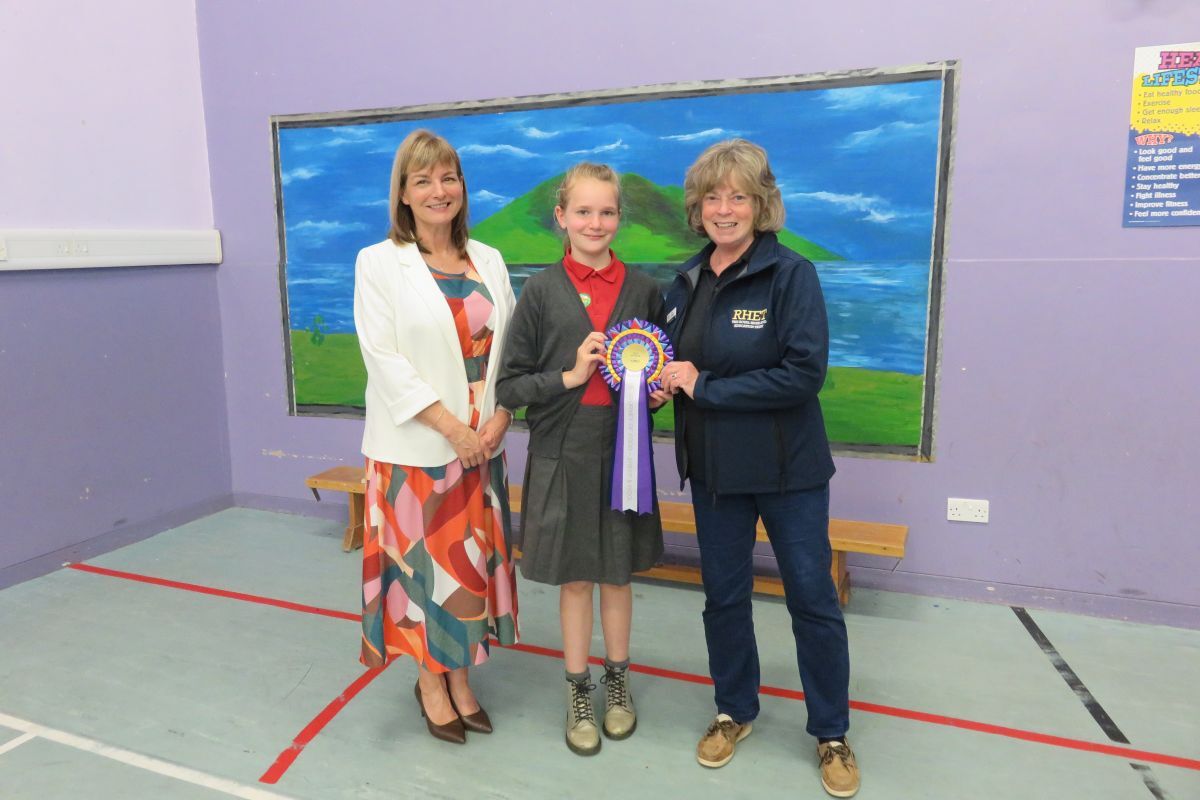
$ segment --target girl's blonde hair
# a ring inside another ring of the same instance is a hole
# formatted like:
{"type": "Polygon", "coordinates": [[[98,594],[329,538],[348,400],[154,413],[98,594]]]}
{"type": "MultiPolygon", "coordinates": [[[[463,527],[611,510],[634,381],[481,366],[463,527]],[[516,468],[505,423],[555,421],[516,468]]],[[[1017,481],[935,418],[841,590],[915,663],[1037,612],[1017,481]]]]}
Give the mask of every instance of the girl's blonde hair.
{"type": "Polygon", "coordinates": [[[463,193],[462,206],[452,222],[451,239],[461,255],[465,255],[468,238],[468,198],[459,155],[446,139],[426,129],[418,129],[409,134],[397,149],[392,171],[389,198],[390,229],[389,238],[398,244],[416,243],[422,252],[429,252],[417,238],[415,220],[411,208],[400,200],[406,189],[408,177],[413,173],[443,164],[452,167],[462,182],[463,193]]]}
{"type": "Polygon", "coordinates": [[[590,162],[580,162],[568,169],[556,192],[556,206],[565,210],[568,204],[570,191],[580,179],[589,178],[612,184],[616,192],[618,212],[621,206],[621,188],[619,174],[606,164],[598,164],[590,162]]]}

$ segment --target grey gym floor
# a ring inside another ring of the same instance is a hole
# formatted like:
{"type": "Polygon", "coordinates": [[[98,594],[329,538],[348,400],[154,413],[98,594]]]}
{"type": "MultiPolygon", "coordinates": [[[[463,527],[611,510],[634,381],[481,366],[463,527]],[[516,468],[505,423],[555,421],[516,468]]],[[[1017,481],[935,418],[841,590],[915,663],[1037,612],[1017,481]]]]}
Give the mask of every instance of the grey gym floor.
{"type": "MultiPolygon", "coordinates": [[[[557,594],[550,588],[522,581],[519,595],[523,650],[494,648],[490,662],[473,672],[473,684],[498,729],[458,747],[433,740],[425,731],[410,690],[416,673],[410,660],[398,661],[369,682],[357,661],[360,555],[340,552],[341,527],[324,520],[233,508],[94,559],[86,564],[115,574],[68,568],[0,591],[0,799],[71,798],[424,798],[658,798],[823,797],[799,687],[786,611],[778,600],[755,600],[764,694],[760,718],[728,767],[712,771],[695,764],[693,749],[713,712],[700,617],[702,594],[694,588],[637,582],[632,659],[646,669],[631,678],[640,717],[637,734],[586,759],[571,754],[562,742],[562,664],[544,650],[558,647],[557,594]]],[[[862,798],[1073,798],[1135,800],[1200,798],[1200,632],[1055,613],[857,589],[845,613],[852,643],[852,740],[863,772],[862,798]]],[[[593,655],[604,655],[597,623],[593,655]]]]}

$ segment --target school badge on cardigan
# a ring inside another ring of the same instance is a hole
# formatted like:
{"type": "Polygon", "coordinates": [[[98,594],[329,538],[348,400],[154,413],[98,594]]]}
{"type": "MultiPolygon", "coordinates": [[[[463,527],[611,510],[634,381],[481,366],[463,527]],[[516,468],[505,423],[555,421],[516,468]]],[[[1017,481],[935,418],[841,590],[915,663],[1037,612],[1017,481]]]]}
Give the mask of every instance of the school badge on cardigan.
{"type": "Polygon", "coordinates": [[[654,324],[635,318],[617,324],[606,331],[605,357],[600,366],[601,375],[608,385],[619,392],[617,432],[615,445],[611,505],[616,510],[648,514],[654,512],[655,482],[651,446],[648,394],[660,388],[664,368],[673,358],[673,348],[665,332],[654,324]]]}

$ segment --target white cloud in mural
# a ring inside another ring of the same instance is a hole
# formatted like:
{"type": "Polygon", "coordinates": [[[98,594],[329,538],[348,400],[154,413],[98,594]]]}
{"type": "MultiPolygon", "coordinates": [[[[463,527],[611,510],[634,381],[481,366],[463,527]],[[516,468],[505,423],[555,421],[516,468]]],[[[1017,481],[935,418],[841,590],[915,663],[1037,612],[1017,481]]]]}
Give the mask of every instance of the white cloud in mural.
{"type": "Polygon", "coordinates": [[[620,150],[628,150],[629,146],[623,143],[623,139],[618,139],[616,142],[587,149],[567,151],[567,155],[584,155],[604,153],[620,150]]]}
{"type": "Polygon", "coordinates": [[[330,237],[346,233],[366,229],[366,224],[359,222],[350,222],[319,220],[305,220],[288,227],[289,232],[297,235],[298,240],[302,242],[307,246],[322,246],[330,237]]]}
{"type": "Polygon", "coordinates": [[[459,154],[472,154],[489,155],[501,153],[523,158],[536,158],[537,154],[519,147],[507,144],[489,145],[472,144],[459,148],[459,154]]]}
{"type": "Polygon", "coordinates": [[[304,180],[308,180],[321,174],[321,170],[313,167],[300,167],[284,172],[281,176],[281,181],[285,186],[295,181],[304,180]]]}
{"type": "Polygon", "coordinates": [[[352,144],[359,144],[374,139],[374,131],[360,127],[339,127],[335,137],[324,142],[323,145],[329,147],[334,147],[352,144]]]}
{"type": "Polygon", "coordinates": [[[483,189],[476,192],[471,195],[471,200],[476,202],[485,203],[493,203],[506,204],[514,198],[509,197],[483,189]]]}
{"type": "Polygon", "coordinates": [[[711,128],[704,130],[692,133],[661,136],[660,139],[674,141],[685,142],[711,140],[739,137],[743,134],[738,131],[733,131],[721,128],[711,128]]]}
{"type": "Polygon", "coordinates": [[[862,109],[899,106],[918,99],[915,95],[898,86],[863,86],[828,90],[827,109],[838,111],[853,111],[862,109]]]}
{"type": "Polygon", "coordinates": [[[311,220],[304,220],[290,227],[289,230],[298,231],[313,231],[321,233],[338,233],[355,230],[359,230],[365,227],[363,223],[355,222],[328,221],[324,220],[317,221],[311,220]]]}
{"type": "Polygon", "coordinates": [[[842,149],[854,149],[872,146],[886,137],[907,136],[918,136],[926,132],[934,130],[934,122],[915,123],[900,120],[883,124],[873,129],[853,132],[838,146],[842,149]]]}
{"type": "Polygon", "coordinates": [[[876,196],[859,193],[851,194],[836,193],[824,191],[796,192],[785,195],[785,200],[819,202],[834,206],[841,211],[863,213],[862,221],[884,224],[892,222],[903,215],[891,207],[886,199],[876,196]]]}
{"type": "Polygon", "coordinates": [[[561,135],[564,131],[545,131],[532,126],[517,128],[521,133],[530,138],[539,139],[550,139],[561,135]]]}

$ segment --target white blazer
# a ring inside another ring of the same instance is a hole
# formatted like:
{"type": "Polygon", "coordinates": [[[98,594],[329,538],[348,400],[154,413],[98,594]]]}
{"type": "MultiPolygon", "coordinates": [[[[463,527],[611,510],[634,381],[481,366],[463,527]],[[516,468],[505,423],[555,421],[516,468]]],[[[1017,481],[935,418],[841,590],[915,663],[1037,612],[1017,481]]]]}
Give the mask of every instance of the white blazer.
{"type": "MultiPolygon", "coordinates": [[[[468,384],[461,348],[450,308],[415,244],[397,245],[389,239],[360,250],[355,264],[354,321],[368,378],[365,397],[366,415],[362,452],[371,459],[410,466],[435,467],[451,463],[456,457],[454,449],[444,437],[413,417],[439,399],[462,422],[469,423],[468,384]]],[[[505,263],[496,249],[471,239],[467,246],[468,255],[495,302],[494,331],[482,401],[481,422],[485,422],[494,414],[496,381],[508,326],[516,302],[505,263]]]]}

